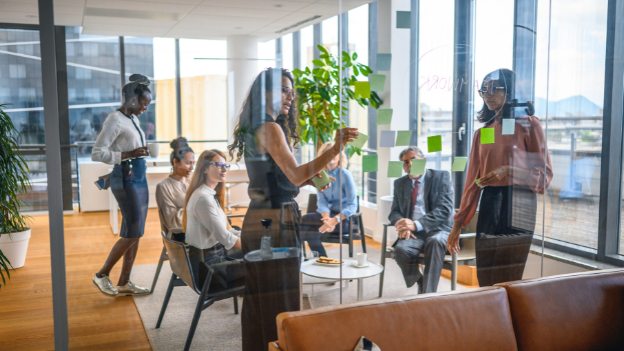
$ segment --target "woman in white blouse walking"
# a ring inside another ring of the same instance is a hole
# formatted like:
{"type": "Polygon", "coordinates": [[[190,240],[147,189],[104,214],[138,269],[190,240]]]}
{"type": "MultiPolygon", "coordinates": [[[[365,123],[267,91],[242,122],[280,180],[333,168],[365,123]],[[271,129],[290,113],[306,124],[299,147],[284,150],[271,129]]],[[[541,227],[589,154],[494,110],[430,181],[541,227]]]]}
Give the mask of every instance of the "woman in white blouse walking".
{"type": "Polygon", "coordinates": [[[141,295],[149,293],[149,289],[136,286],[129,279],[131,271],[138,249],[139,240],[143,235],[147,213],[149,196],[145,174],[146,167],[144,157],[149,155],[145,140],[145,135],[139,126],[138,116],[147,110],[152,99],[151,92],[148,87],[150,83],[148,78],[139,74],[130,75],[130,82],[122,88],[122,106],[107,117],[103,125],[102,130],[96,141],[92,151],[92,160],[114,165],[110,178],[111,190],[117,201],[122,214],[122,224],[120,232],[120,237],[112,249],[103,267],[94,276],[93,283],[101,292],[109,296],[128,295],[141,295]],[[113,267],[123,256],[123,265],[117,288],[113,287],[109,274],[113,267]]]}
{"type": "MultiPolygon", "coordinates": [[[[220,150],[209,150],[202,153],[199,158],[188,189],[186,194],[183,224],[186,234],[186,242],[189,246],[189,254],[194,272],[198,272],[199,261],[203,261],[208,265],[219,263],[229,260],[226,251],[233,248],[241,249],[240,231],[230,227],[224,211],[225,189],[225,180],[229,165],[225,163],[225,156],[220,150]]],[[[242,266],[230,279],[237,279],[245,277],[242,266]]]]}

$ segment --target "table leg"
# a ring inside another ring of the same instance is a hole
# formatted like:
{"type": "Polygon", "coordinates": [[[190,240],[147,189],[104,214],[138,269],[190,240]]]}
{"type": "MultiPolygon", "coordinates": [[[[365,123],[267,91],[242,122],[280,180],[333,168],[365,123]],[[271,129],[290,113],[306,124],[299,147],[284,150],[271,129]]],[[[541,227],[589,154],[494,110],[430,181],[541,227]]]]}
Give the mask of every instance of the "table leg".
{"type": "Polygon", "coordinates": [[[363,301],[363,279],[361,278],[360,278],[356,280],[358,280],[358,281],[357,301],[363,301]]]}

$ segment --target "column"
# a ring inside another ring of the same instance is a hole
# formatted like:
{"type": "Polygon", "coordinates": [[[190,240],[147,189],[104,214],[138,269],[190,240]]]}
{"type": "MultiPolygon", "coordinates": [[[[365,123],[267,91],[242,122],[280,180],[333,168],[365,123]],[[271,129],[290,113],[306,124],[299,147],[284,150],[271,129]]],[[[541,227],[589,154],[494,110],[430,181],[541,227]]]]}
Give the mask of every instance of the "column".
{"type": "Polygon", "coordinates": [[[228,75],[228,139],[231,143],[234,130],[238,121],[238,117],[245,99],[250,87],[258,73],[258,65],[257,61],[258,55],[258,38],[254,36],[247,36],[238,35],[227,37],[227,51],[228,63],[227,65],[228,75]]]}

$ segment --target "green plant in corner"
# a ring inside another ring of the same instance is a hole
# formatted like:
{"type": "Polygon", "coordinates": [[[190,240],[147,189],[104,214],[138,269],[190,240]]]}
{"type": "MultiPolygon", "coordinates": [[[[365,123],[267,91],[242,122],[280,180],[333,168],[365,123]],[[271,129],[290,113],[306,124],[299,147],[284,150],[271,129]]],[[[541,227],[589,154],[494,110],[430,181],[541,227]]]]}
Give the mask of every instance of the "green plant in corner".
{"type": "MultiPolygon", "coordinates": [[[[370,106],[377,109],[383,102],[375,91],[371,91],[371,98],[356,98],[353,86],[360,76],[368,77],[369,73],[373,72],[371,68],[356,61],[358,56],[355,52],[351,55],[346,52],[342,51],[342,68],[337,57],[329,53],[325,47],[318,45],[321,54],[318,60],[313,60],[314,68],[307,67],[303,70],[295,69],[293,73],[295,77],[295,88],[297,95],[297,104],[299,111],[299,123],[302,143],[312,143],[318,148],[321,144],[331,140],[335,131],[341,127],[340,118],[340,109],[342,104],[342,116],[346,115],[349,101],[356,101],[361,107],[370,106]],[[345,71],[350,73],[344,75],[345,71]]],[[[349,158],[355,153],[361,154],[361,150],[350,145],[347,147],[349,158]]]]}
{"type": "MultiPolygon", "coordinates": [[[[31,185],[28,166],[24,158],[18,151],[18,141],[19,133],[10,118],[3,110],[6,105],[0,103],[0,185],[0,225],[0,235],[7,235],[11,236],[11,233],[19,232],[28,227],[27,217],[19,213],[23,203],[19,196],[25,193],[31,185]]],[[[0,250],[0,276],[2,280],[2,284],[6,284],[4,272],[10,280],[9,267],[13,268],[11,264],[4,254],[0,250]]]]}

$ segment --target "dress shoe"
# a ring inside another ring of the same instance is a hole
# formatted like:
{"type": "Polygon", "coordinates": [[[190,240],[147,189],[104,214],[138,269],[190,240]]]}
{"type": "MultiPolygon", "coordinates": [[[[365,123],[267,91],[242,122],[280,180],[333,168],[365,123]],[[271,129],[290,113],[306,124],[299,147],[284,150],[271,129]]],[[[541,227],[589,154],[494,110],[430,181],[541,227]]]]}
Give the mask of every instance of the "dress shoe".
{"type": "Polygon", "coordinates": [[[117,289],[120,295],[126,295],[124,296],[135,295],[146,295],[150,293],[150,290],[147,288],[139,287],[130,281],[128,281],[125,285],[121,286],[117,286],[117,289]]]}
{"type": "Polygon", "coordinates": [[[104,294],[108,296],[112,296],[113,297],[118,295],[118,291],[114,288],[112,283],[108,276],[104,275],[103,274],[102,278],[98,278],[95,274],[93,280],[93,285],[97,288],[104,294]]]}
{"type": "Polygon", "coordinates": [[[422,294],[424,290],[424,280],[422,274],[421,276],[417,281],[418,289],[418,294],[422,294]]]}

